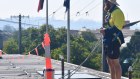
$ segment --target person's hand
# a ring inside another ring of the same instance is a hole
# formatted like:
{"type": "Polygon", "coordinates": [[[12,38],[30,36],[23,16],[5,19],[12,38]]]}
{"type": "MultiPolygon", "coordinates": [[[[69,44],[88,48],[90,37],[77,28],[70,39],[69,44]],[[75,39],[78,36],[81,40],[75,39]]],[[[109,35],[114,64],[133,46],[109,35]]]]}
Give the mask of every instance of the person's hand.
{"type": "Polygon", "coordinates": [[[100,34],[101,32],[104,36],[105,34],[105,28],[100,28],[100,34]]]}

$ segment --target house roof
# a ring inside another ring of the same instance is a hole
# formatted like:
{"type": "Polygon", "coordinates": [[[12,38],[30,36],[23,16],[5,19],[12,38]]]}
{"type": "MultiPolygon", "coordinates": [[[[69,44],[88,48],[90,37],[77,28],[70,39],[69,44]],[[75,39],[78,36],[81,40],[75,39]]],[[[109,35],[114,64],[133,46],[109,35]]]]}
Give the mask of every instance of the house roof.
{"type": "MultiPolygon", "coordinates": [[[[44,77],[37,72],[42,71],[43,73],[43,69],[45,66],[45,60],[44,60],[45,58],[40,56],[32,55],[22,55],[16,54],[12,55],[6,54],[7,55],[2,55],[2,59],[0,59],[0,79],[43,79],[44,77]]],[[[99,71],[92,69],[84,67],[81,67],[79,71],[75,74],[80,75],[81,73],[81,77],[85,75],[88,77],[95,77],[93,78],[88,78],[91,79],[110,79],[110,74],[108,73],[104,73],[106,72],[99,71]]],[[[59,77],[61,77],[61,61],[55,60],[52,59],[52,64],[53,68],[55,71],[55,79],[57,79],[59,77]],[[60,73],[59,74],[59,75],[56,74],[60,73]],[[56,77],[57,75],[57,78],[56,77]]],[[[75,69],[78,65],[76,65],[68,63],[65,62],[65,71],[67,70],[71,70],[75,69]]],[[[129,78],[122,77],[122,79],[127,79],[129,78]]],[[[78,77],[78,76],[75,75],[75,77],[78,77]]],[[[87,78],[82,78],[85,79],[87,78]]],[[[75,78],[73,78],[75,79],[77,78],[75,78]]],[[[81,78],[78,78],[79,79],[81,78]]]]}

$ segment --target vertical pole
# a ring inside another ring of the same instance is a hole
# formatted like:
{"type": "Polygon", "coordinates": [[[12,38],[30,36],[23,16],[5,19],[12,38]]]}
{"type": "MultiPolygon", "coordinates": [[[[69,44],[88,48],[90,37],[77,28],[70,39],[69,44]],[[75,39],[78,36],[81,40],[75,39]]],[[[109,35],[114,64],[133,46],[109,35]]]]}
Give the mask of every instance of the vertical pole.
{"type": "Polygon", "coordinates": [[[132,79],[132,71],[129,71],[128,74],[128,78],[131,79],[132,79]]]}
{"type": "Polygon", "coordinates": [[[129,66],[128,71],[128,78],[131,79],[132,79],[132,70],[133,72],[132,66],[129,66]]]}
{"type": "Polygon", "coordinates": [[[21,14],[17,15],[19,16],[11,16],[11,18],[19,18],[19,26],[18,39],[18,53],[21,54],[22,54],[22,43],[21,42],[22,36],[21,29],[22,31],[21,24],[21,18],[27,17],[28,18],[30,17],[28,16],[23,16],[25,15],[21,16],[21,14]]]}
{"type": "MultiPolygon", "coordinates": [[[[106,59],[104,51],[104,47],[103,40],[103,35],[102,37],[102,70],[103,72],[107,72],[108,71],[106,59]]],[[[105,20],[104,22],[105,17],[105,13],[106,14],[104,10],[104,5],[105,7],[104,3],[105,5],[105,0],[103,0],[103,10],[102,8],[103,14],[102,25],[104,28],[104,24],[105,20]]]]}
{"type": "Polygon", "coordinates": [[[64,79],[64,58],[61,59],[62,69],[62,79],[64,79]]]}
{"type": "MultiPolygon", "coordinates": [[[[69,5],[67,16],[67,62],[70,63],[70,1],[68,5],[69,5]]],[[[68,78],[69,79],[70,79],[70,70],[68,70],[68,75],[69,73],[68,78]]]]}
{"type": "Polygon", "coordinates": [[[21,54],[21,13],[19,16],[19,29],[18,42],[19,50],[19,54],[21,54]]]}
{"type": "MultiPolygon", "coordinates": [[[[43,46],[45,47],[45,62],[46,66],[45,75],[45,79],[47,79],[47,52],[50,53],[48,51],[51,49],[47,46],[43,46]]],[[[48,33],[48,0],[46,0],[46,33],[48,33]]]]}
{"type": "Polygon", "coordinates": [[[44,38],[45,46],[44,45],[45,49],[45,60],[46,66],[45,75],[45,79],[54,79],[54,76],[53,78],[54,74],[53,75],[54,71],[52,68],[51,61],[50,47],[50,38],[48,32],[48,0],[46,0],[46,33],[44,38]]]}
{"type": "Polygon", "coordinates": [[[70,9],[68,9],[67,20],[67,62],[70,63],[70,9]]]}
{"type": "Polygon", "coordinates": [[[46,33],[48,33],[48,0],[46,0],[46,33]]]}

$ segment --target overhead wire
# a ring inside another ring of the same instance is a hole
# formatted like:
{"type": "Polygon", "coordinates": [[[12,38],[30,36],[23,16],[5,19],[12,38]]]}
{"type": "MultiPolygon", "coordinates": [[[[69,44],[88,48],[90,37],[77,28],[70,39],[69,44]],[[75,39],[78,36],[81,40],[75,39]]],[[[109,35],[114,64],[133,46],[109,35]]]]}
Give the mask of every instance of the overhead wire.
{"type": "Polygon", "coordinates": [[[85,15],[86,14],[86,16],[88,16],[90,11],[91,11],[96,8],[102,3],[100,1],[99,3],[95,5],[95,6],[90,9],[86,11],[84,11],[86,12],[81,14],[81,15],[85,15]]]}
{"type": "Polygon", "coordinates": [[[103,2],[100,2],[97,4],[92,8],[88,10],[88,12],[91,11],[101,4],[103,2]]]}
{"type": "Polygon", "coordinates": [[[59,11],[61,9],[62,9],[63,6],[61,6],[56,9],[56,10],[52,12],[53,13],[48,16],[56,15],[54,14],[59,11]]]}
{"type": "MultiPolygon", "coordinates": [[[[82,9],[77,12],[76,12],[76,16],[82,15],[85,14],[87,16],[89,15],[89,11],[93,10],[94,8],[96,8],[100,3],[97,4],[97,5],[82,14],[81,14],[81,12],[91,5],[92,3],[94,3],[96,0],[93,0],[87,4],[85,7],[83,7],[82,9]]],[[[60,11],[60,9],[62,9],[63,8],[63,6],[58,7],[56,10],[51,13],[51,14],[49,14],[49,17],[51,17],[51,16],[54,17],[57,12],[60,11]]],[[[66,13],[64,14],[64,19],[65,19],[66,13]]],[[[75,16],[75,13],[70,16],[75,16]]],[[[79,1],[75,2],[76,4],[77,2],[79,3],[79,1]]],[[[72,4],[71,6],[75,4],[72,4]]],[[[44,19],[41,19],[44,20],[44,19]]],[[[80,2],[81,2],[81,1],[80,2]]]]}
{"type": "Polygon", "coordinates": [[[81,12],[88,7],[94,2],[97,0],[93,0],[90,2],[84,7],[80,10],[76,12],[76,16],[80,15],[81,12]]]}
{"type": "MultiPolygon", "coordinates": [[[[63,8],[63,6],[61,6],[58,8],[49,15],[49,17],[52,16],[52,17],[57,13],[55,12],[61,11],[59,10],[63,8]]],[[[65,18],[66,13],[65,11],[64,18],[65,18]]],[[[76,0],[78,1],[76,3],[80,1],[76,0]]],[[[71,7],[73,5],[72,3],[71,7]]]]}
{"type": "MultiPolygon", "coordinates": [[[[89,7],[92,3],[95,2],[96,0],[93,0],[87,4],[85,7],[84,7],[76,13],[76,15],[80,15],[80,12],[86,9],[86,8],[89,7]]],[[[60,9],[62,9],[63,6],[61,6],[51,13],[49,16],[49,18],[51,15],[53,17],[58,11],[60,11],[60,9]]],[[[64,18],[65,18],[65,14],[64,14],[64,18]]],[[[76,2],[75,3],[79,2],[79,1],[76,2]]],[[[71,6],[75,4],[72,4],[71,6]]],[[[88,12],[85,13],[88,14],[88,12]]],[[[74,14],[75,17],[75,14],[74,14]]],[[[80,2],[82,2],[80,1],[80,2]]]]}
{"type": "MultiPolygon", "coordinates": [[[[80,10],[81,11],[76,12],[76,16],[84,15],[88,16],[90,11],[91,11],[99,6],[102,2],[101,1],[94,6],[90,9],[86,11],[81,14],[82,11],[84,10],[94,2],[96,0],[92,1],[93,2],[88,4],[91,4],[87,6],[80,10]]],[[[71,15],[74,16],[75,16],[75,14],[71,15]]]]}
{"type": "MultiPolygon", "coordinates": [[[[0,21],[1,21],[7,22],[14,23],[18,24],[19,22],[12,21],[8,20],[0,19],[0,21]]],[[[37,25],[27,23],[20,23],[26,25],[39,26],[37,25]]]]}
{"type": "Polygon", "coordinates": [[[89,6],[95,1],[97,0],[92,0],[92,1],[79,11],[80,12],[87,8],[89,6]]]}

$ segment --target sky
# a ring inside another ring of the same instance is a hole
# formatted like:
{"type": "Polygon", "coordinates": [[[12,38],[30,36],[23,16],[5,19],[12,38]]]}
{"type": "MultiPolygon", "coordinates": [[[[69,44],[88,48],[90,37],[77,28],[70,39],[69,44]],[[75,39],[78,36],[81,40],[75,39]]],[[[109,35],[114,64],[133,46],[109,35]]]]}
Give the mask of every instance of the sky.
{"type": "MultiPolygon", "coordinates": [[[[33,17],[44,17],[46,16],[45,11],[46,13],[46,1],[45,1],[43,10],[41,10],[38,14],[37,9],[39,1],[40,0],[0,0],[0,10],[1,10],[0,14],[0,18],[4,19],[6,18],[10,18],[10,16],[16,16],[20,14],[23,15],[33,17]]],[[[92,20],[97,22],[101,22],[102,20],[102,0],[71,0],[71,20],[75,21],[81,19],[88,20],[92,20]],[[80,14],[76,16],[77,12],[81,13],[80,14]],[[88,10],[88,15],[86,15],[86,13],[88,10]]],[[[138,9],[140,6],[140,0],[118,0],[116,1],[120,4],[119,8],[120,7],[124,13],[126,21],[127,19],[133,22],[134,21],[140,20],[140,10],[138,9]]],[[[64,9],[63,4],[64,0],[48,0],[49,4],[48,3],[49,9],[49,18],[52,18],[56,20],[66,20],[65,7],[64,9]],[[55,12],[54,16],[53,13],[53,12],[55,12]]],[[[139,23],[138,25],[140,25],[139,23]]],[[[135,27],[137,27],[136,25],[135,27]]]]}

